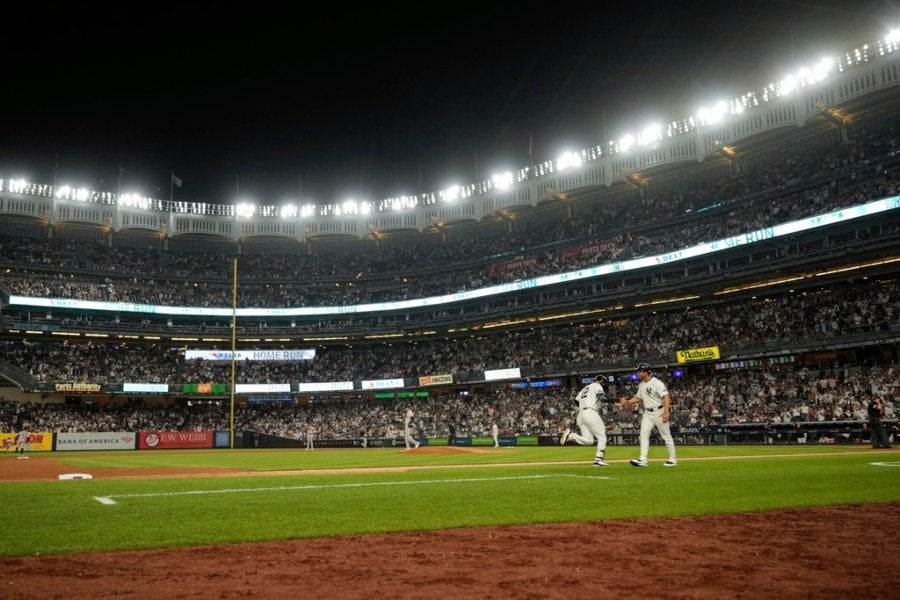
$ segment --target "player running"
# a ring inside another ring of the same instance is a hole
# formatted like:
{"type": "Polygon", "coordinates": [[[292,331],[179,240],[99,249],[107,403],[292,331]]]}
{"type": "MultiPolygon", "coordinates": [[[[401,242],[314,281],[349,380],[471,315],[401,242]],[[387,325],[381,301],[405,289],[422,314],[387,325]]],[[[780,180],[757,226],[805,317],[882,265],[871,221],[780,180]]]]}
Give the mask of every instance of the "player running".
{"type": "Polygon", "coordinates": [[[564,445],[568,441],[572,441],[580,445],[590,445],[597,441],[597,448],[593,466],[605,467],[609,464],[604,459],[607,442],[607,437],[604,423],[599,412],[601,402],[615,402],[615,398],[607,398],[603,387],[600,383],[601,376],[597,375],[591,383],[581,389],[576,396],[579,408],[579,412],[576,421],[581,433],[577,434],[571,433],[569,428],[565,429],[560,439],[560,444],[564,445]]]}

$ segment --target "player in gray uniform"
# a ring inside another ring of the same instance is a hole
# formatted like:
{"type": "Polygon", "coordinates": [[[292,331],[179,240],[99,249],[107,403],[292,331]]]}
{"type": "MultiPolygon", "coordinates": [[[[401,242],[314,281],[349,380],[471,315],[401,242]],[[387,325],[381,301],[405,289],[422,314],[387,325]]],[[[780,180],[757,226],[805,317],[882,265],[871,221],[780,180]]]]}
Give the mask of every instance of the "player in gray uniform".
{"type": "Polygon", "coordinates": [[[411,434],[411,427],[413,424],[414,413],[409,405],[405,406],[404,429],[404,434],[406,450],[410,450],[412,448],[418,448],[420,444],[411,434]]]}
{"type": "Polygon", "coordinates": [[[601,376],[597,376],[592,382],[580,390],[576,396],[579,412],[576,422],[582,434],[571,433],[567,427],[560,438],[560,444],[564,445],[568,441],[572,441],[580,445],[592,445],[596,438],[597,448],[593,465],[604,467],[609,465],[604,459],[607,442],[605,425],[599,413],[602,402],[615,402],[615,399],[606,397],[604,389],[600,383],[601,376]]]}
{"type": "Polygon", "coordinates": [[[641,382],[638,387],[637,393],[630,399],[623,397],[618,400],[621,405],[626,406],[642,403],[643,411],[640,433],[640,458],[630,460],[631,465],[637,467],[647,467],[650,435],[655,426],[665,443],[669,455],[668,460],[663,463],[665,467],[673,467],[677,465],[674,441],[670,432],[669,415],[671,400],[666,385],[652,374],[650,365],[642,362],[636,369],[641,382]]]}

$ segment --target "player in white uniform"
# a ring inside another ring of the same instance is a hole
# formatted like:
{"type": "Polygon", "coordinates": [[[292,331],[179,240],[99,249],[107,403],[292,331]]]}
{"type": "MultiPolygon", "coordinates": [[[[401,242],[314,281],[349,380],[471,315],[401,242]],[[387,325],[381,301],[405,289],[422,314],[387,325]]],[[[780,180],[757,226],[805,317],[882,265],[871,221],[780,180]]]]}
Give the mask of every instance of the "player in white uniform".
{"type": "Polygon", "coordinates": [[[23,429],[18,432],[16,439],[16,451],[19,453],[17,458],[22,459],[28,458],[24,453],[26,449],[30,435],[28,428],[23,426],[23,429]]]}
{"type": "Polygon", "coordinates": [[[314,442],[315,438],[316,430],[312,423],[308,423],[306,429],[306,445],[305,450],[314,450],[314,442]]]}
{"type": "Polygon", "coordinates": [[[419,447],[419,443],[411,434],[411,427],[414,414],[410,406],[408,404],[405,408],[405,413],[404,426],[406,450],[419,447]]]}
{"type": "Polygon", "coordinates": [[[665,384],[652,374],[650,364],[642,363],[636,369],[641,382],[638,387],[637,393],[630,399],[623,397],[619,399],[619,403],[626,406],[642,403],[643,411],[640,433],[640,459],[630,461],[631,465],[637,467],[647,467],[650,436],[654,427],[656,427],[665,444],[668,451],[668,459],[663,464],[667,467],[673,467],[677,465],[677,461],[674,443],[670,430],[669,417],[671,398],[665,384]]]}
{"type": "Polygon", "coordinates": [[[494,443],[494,448],[499,447],[499,429],[497,423],[493,422],[491,427],[491,431],[494,443]]]}
{"type": "Polygon", "coordinates": [[[592,445],[596,438],[597,448],[593,465],[603,467],[609,465],[604,459],[607,442],[607,437],[604,423],[599,413],[602,402],[614,402],[614,399],[607,399],[604,389],[599,382],[602,377],[596,376],[595,380],[580,390],[576,396],[579,412],[576,422],[582,434],[571,433],[567,427],[560,438],[560,444],[564,444],[568,441],[573,441],[580,445],[592,445]]]}

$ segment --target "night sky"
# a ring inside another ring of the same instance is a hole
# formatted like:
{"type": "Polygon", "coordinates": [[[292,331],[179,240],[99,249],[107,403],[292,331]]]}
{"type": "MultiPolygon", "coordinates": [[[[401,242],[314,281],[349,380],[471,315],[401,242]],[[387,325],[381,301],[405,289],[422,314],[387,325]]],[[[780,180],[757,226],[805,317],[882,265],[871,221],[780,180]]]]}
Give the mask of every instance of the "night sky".
{"type": "Polygon", "coordinates": [[[45,183],[57,182],[116,192],[122,165],[121,191],[168,198],[170,168],[185,182],[176,199],[228,203],[239,199],[277,205],[287,200],[320,203],[357,199],[375,200],[473,182],[529,163],[529,137],[536,161],[554,158],[565,149],[580,149],[638,131],[651,120],[662,123],[687,116],[714,99],[731,99],[828,54],[833,55],[900,25],[899,2],[760,2],[653,2],[546,3],[542,12],[492,6],[458,7],[446,3],[422,4],[420,11],[398,13],[381,4],[361,12],[338,6],[326,17],[297,15],[286,3],[185,7],[121,3],[103,8],[34,6],[3,22],[0,175],[45,183]]]}

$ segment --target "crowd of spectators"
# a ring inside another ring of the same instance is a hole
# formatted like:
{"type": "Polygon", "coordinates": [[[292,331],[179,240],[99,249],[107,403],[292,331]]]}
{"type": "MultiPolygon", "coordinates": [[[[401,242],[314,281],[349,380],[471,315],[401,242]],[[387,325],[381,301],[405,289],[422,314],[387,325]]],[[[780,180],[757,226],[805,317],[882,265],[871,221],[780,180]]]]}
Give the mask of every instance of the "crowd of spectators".
{"type": "MultiPolygon", "coordinates": [[[[597,203],[575,215],[523,226],[523,230],[501,235],[465,238],[401,247],[388,247],[369,252],[264,254],[245,254],[240,257],[239,306],[281,307],[340,305],[401,300],[449,293],[664,252],[880,198],[898,194],[900,145],[896,127],[862,134],[854,141],[813,154],[793,156],[735,177],[701,185],[680,185],[676,191],[650,192],[636,202],[597,203]],[[677,220],[678,236],[672,236],[673,220],[677,220]]],[[[10,237],[0,242],[0,260],[11,268],[1,279],[15,294],[164,305],[203,306],[231,306],[231,257],[223,253],[192,254],[94,244],[81,246],[64,241],[40,241],[10,237]]]]}
{"type": "MultiPolygon", "coordinates": [[[[883,399],[885,419],[897,419],[897,408],[893,400],[900,391],[893,366],[876,365],[814,369],[781,366],[777,368],[691,371],[684,377],[674,378],[665,373],[659,374],[667,383],[674,402],[671,418],[676,429],[704,427],[713,424],[741,425],[751,423],[788,424],[865,421],[868,399],[874,395],[883,399]]],[[[574,421],[577,406],[573,399],[576,389],[549,388],[521,390],[501,387],[465,392],[439,393],[412,401],[417,437],[441,438],[449,436],[451,424],[459,436],[490,436],[491,424],[496,421],[502,436],[555,435],[574,421]]],[[[34,431],[83,432],[157,430],[228,430],[229,403],[217,401],[147,406],[130,398],[114,400],[104,405],[14,403],[0,402],[0,431],[14,431],[24,422],[34,431]]],[[[314,427],[320,439],[399,438],[403,436],[403,408],[410,400],[367,400],[349,397],[324,401],[305,399],[290,403],[243,404],[235,410],[235,432],[250,431],[290,438],[301,438],[309,425],[314,427]]],[[[640,424],[637,408],[605,407],[603,416],[610,434],[634,431],[640,424]]],[[[635,383],[625,378],[606,386],[610,395],[632,394],[635,383]]]]}
{"type": "MultiPolygon", "coordinates": [[[[590,369],[636,359],[666,362],[681,348],[715,346],[730,354],[765,344],[787,347],[801,341],[823,342],[857,334],[875,334],[900,329],[900,285],[896,279],[872,279],[838,283],[808,291],[721,302],[713,305],[625,315],[593,324],[546,326],[539,329],[455,338],[366,346],[327,346],[318,348],[313,360],[286,362],[252,361],[237,363],[236,383],[286,383],[415,377],[436,374],[468,375],[490,369],[529,368],[536,373],[550,373],[561,367],[590,369]]],[[[183,348],[169,346],[56,340],[52,341],[0,342],[4,360],[43,383],[86,381],[97,383],[145,382],[150,383],[229,382],[230,362],[219,363],[200,360],[184,360],[183,348]]]]}

